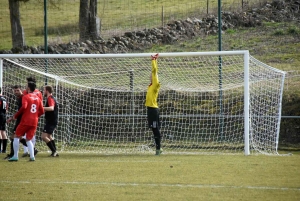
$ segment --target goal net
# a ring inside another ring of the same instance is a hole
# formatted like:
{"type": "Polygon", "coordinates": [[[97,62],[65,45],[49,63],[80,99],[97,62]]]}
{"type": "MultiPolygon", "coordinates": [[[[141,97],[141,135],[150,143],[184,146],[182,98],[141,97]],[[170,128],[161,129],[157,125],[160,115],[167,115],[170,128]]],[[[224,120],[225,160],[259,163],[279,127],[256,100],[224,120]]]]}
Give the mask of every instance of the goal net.
{"type": "MultiPolygon", "coordinates": [[[[158,74],[161,85],[158,100],[161,122],[162,146],[165,153],[244,153],[259,152],[267,154],[276,154],[277,152],[281,114],[281,103],[285,73],[269,66],[251,57],[247,51],[227,51],[222,52],[160,53],[158,60],[158,74]]],[[[61,55],[0,55],[1,81],[3,92],[10,104],[9,116],[16,112],[15,98],[12,92],[12,86],[17,85],[26,86],[26,77],[32,76],[36,77],[38,89],[42,90],[45,84],[53,86],[55,96],[59,104],[59,124],[54,134],[59,151],[74,152],[125,153],[152,153],[155,149],[152,131],[148,128],[145,103],[146,90],[150,82],[151,64],[150,52],[141,54],[61,55]]],[[[45,118],[41,117],[36,135],[38,149],[47,151],[47,147],[40,137],[45,118]]],[[[9,124],[8,131],[11,134],[13,125],[9,124]]]]}

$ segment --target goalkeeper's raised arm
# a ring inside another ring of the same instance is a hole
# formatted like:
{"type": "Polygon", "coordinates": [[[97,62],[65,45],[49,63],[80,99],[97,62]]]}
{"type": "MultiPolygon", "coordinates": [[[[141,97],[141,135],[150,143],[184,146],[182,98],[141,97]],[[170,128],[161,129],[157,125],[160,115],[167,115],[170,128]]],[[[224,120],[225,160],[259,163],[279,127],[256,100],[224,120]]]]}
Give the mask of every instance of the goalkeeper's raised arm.
{"type": "Polygon", "coordinates": [[[155,141],[156,147],[156,155],[160,155],[162,151],[161,146],[161,141],[160,126],[159,111],[157,102],[158,92],[159,94],[160,84],[158,78],[158,67],[157,62],[158,54],[151,56],[152,60],[151,64],[152,64],[151,76],[150,79],[151,83],[149,84],[146,96],[146,101],[145,106],[147,107],[147,111],[148,127],[152,129],[155,141]]]}
{"type": "Polygon", "coordinates": [[[152,60],[151,65],[152,63],[152,67],[150,79],[151,83],[149,84],[146,97],[146,101],[145,106],[154,108],[158,108],[157,100],[158,94],[160,88],[160,84],[158,78],[158,68],[157,64],[158,54],[151,56],[152,60]]]}

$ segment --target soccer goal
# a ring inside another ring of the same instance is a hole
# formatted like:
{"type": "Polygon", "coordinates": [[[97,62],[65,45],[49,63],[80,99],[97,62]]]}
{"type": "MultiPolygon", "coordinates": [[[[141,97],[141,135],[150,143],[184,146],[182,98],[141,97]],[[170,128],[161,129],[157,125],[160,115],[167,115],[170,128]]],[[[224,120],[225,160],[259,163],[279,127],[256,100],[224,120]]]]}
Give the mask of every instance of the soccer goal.
{"type": "MultiPolygon", "coordinates": [[[[160,53],[158,61],[158,74],[161,85],[158,101],[162,125],[161,129],[163,153],[242,153],[246,155],[257,152],[268,154],[277,154],[281,113],[281,105],[285,73],[269,66],[250,56],[248,51],[223,51],[221,52],[202,52],[160,53]]],[[[12,86],[18,84],[25,87],[26,83],[26,77],[33,76],[37,79],[37,87],[42,90],[45,84],[53,86],[55,90],[54,94],[59,104],[59,125],[54,135],[60,151],[73,152],[124,153],[152,153],[155,149],[152,131],[148,129],[147,124],[145,102],[146,91],[150,82],[151,62],[150,52],[139,54],[98,54],[80,55],[76,54],[54,55],[0,55],[0,63],[1,71],[0,76],[3,93],[10,103],[10,115],[16,111],[15,100],[12,91],[12,86]]],[[[37,134],[37,147],[41,150],[48,150],[40,138],[44,120],[41,117],[37,134]]],[[[8,125],[10,134],[13,125],[8,125]]]]}

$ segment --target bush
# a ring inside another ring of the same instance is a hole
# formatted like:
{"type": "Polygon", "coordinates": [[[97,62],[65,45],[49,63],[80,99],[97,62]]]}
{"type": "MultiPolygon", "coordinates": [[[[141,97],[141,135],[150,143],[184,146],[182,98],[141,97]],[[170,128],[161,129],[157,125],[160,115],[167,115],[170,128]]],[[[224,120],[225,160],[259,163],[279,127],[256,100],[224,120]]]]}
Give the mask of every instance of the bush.
{"type": "Polygon", "coordinates": [[[293,35],[300,35],[300,29],[296,27],[292,26],[294,27],[289,27],[287,31],[288,34],[293,35]]]}

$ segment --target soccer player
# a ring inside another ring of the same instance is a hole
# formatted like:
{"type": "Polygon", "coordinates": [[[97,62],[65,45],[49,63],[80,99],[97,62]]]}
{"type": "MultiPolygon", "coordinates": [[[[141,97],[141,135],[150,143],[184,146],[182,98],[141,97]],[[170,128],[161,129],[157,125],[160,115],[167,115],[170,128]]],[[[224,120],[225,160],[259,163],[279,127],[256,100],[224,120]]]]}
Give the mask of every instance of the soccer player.
{"type": "MultiPolygon", "coordinates": [[[[22,99],[24,95],[22,92],[21,87],[22,86],[16,85],[14,86],[13,87],[13,92],[17,99],[17,103],[18,109],[19,111],[22,106],[22,99]]],[[[14,156],[13,142],[14,138],[14,134],[10,135],[11,142],[10,149],[10,154],[9,154],[3,159],[8,159],[14,156]]],[[[21,115],[17,118],[13,131],[13,133],[15,133],[16,129],[20,122],[22,117],[22,115],[21,115]]],[[[27,150],[26,154],[28,151],[25,135],[24,135],[20,141],[23,145],[23,148],[26,148],[27,150]]],[[[38,152],[38,151],[35,147],[34,149],[34,154],[35,156],[38,152]]],[[[35,145],[35,135],[32,140],[33,145],[35,145]]],[[[8,123],[13,120],[13,117],[12,117],[7,120],[8,123]]],[[[23,154],[22,157],[29,156],[27,155],[23,154]]]]}
{"type": "Polygon", "coordinates": [[[151,56],[152,60],[152,70],[150,78],[151,83],[150,84],[147,91],[146,98],[145,106],[147,107],[147,113],[148,125],[150,129],[151,127],[154,136],[156,148],[156,154],[154,155],[159,155],[162,153],[161,144],[160,123],[159,115],[159,111],[157,102],[158,92],[159,94],[160,84],[158,78],[158,69],[157,62],[158,54],[151,56]]]}
{"type": "Polygon", "coordinates": [[[20,138],[26,133],[26,142],[29,150],[30,156],[30,160],[28,161],[35,161],[33,144],[32,143],[32,139],[35,134],[37,127],[38,123],[38,119],[44,112],[43,104],[42,104],[41,100],[37,95],[33,93],[36,88],[36,84],[33,82],[28,82],[27,85],[27,94],[23,96],[22,101],[22,106],[18,112],[13,116],[13,119],[17,119],[21,114],[22,116],[21,121],[17,127],[16,131],[14,135],[13,147],[14,149],[14,156],[9,159],[8,161],[12,162],[13,161],[18,161],[19,143],[20,138]]]}
{"type": "Polygon", "coordinates": [[[2,94],[2,90],[0,87],[0,153],[6,153],[7,142],[6,127],[6,111],[8,110],[8,106],[7,102],[5,98],[2,94]],[[1,146],[2,144],[2,148],[1,150],[1,146]]]}
{"type": "Polygon", "coordinates": [[[45,125],[42,134],[42,138],[44,142],[45,142],[52,152],[50,156],[55,157],[59,156],[57,152],[56,146],[52,135],[57,126],[58,122],[58,105],[56,100],[52,94],[53,90],[52,86],[45,86],[44,89],[43,93],[46,98],[46,103],[44,108],[45,112],[45,125]]]}

